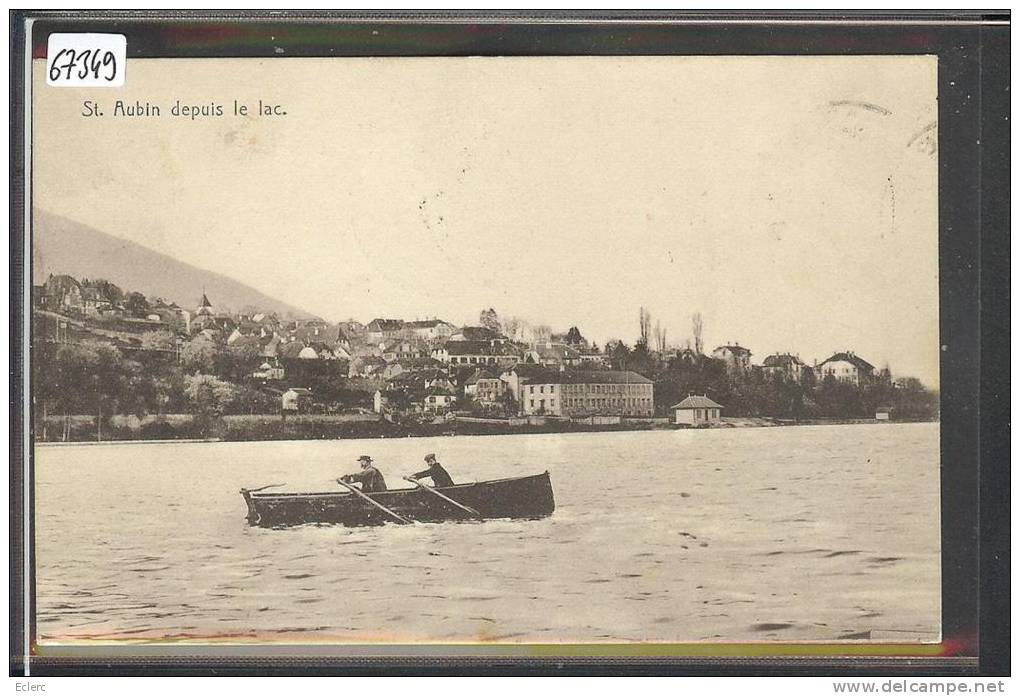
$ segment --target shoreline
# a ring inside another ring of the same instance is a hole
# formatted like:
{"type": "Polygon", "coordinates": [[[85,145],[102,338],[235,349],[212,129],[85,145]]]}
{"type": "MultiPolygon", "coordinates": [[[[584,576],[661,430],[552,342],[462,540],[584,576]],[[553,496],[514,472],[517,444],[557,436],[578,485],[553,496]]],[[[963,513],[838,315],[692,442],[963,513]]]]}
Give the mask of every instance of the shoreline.
{"type": "Polygon", "coordinates": [[[548,434],[578,434],[606,432],[665,431],[710,431],[714,430],[843,425],[882,425],[916,423],[938,423],[939,420],[811,419],[796,421],[757,417],[723,419],[722,423],[699,427],[693,427],[649,420],[611,424],[594,424],[565,421],[550,421],[512,426],[508,423],[478,422],[455,420],[443,423],[400,425],[381,420],[324,424],[320,422],[301,423],[289,422],[285,424],[277,417],[269,416],[217,437],[147,438],[143,436],[105,439],[33,440],[34,446],[51,447],[141,444],[186,444],[232,442],[262,442],[381,439],[432,437],[461,437],[548,434]],[[276,428],[266,428],[271,423],[278,424],[276,428]]]}

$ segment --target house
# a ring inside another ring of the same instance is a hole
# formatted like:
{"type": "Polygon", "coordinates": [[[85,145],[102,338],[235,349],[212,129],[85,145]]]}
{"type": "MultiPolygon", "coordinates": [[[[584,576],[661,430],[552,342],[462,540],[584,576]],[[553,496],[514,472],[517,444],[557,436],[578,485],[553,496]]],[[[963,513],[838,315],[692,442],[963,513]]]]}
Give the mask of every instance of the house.
{"type": "Polygon", "coordinates": [[[518,362],[520,356],[515,348],[511,344],[500,342],[494,339],[489,341],[473,340],[450,340],[433,350],[432,357],[444,363],[455,365],[484,365],[509,366],[518,362]]]}
{"type": "Polygon", "coordinates": [[[260,338],[259,340],[261,347],[260,356],[274,358],[278,356],[280,347],[282,342],[280,336],[273,334],[275,335],[260,338]]]}
{"type": "Polygon", "coordinates": [[[366,330],[366,336],[369,341],[376,343],[391,339],[399,338],[403,332],[403,328],[404,324],[403,320],[376,318],[369,323],[366,330]]]}
{"type": "Polygon", "coordinates": [[[380,357],[372,355],[358,355],[351,359],[348,369],[348,377],[358,377],[369,376],[375,373],[386,365],[385,361],[380,357]]]}
{"type": "Polygon", "coordinates": [[[338,326],[347,338],[352,341],[359,341],[365,338],[367,331],[367,327],[363,324],[352,319],[345,321],[339,322],[338,326]]]}
{"type": "Polygon", "coordinates": [[[418,339],[411,340],[405,339],[397,339],[381,343],[380,349],[382,357],[386,362],[392,362],[427,357],[430,353],[424,344],[418,339]]]}
{"type": "Polygon", "coordinates": [[[665,354],[666,361],[672,365],[684,365],[693,366],[698,365],[707,358],[693,349],[687,347],[672,349],[665,354]]]}
{"type": "Polygon", "coordinates": [[[285,376],[285,371],[283,367],[267,361],[262,363],[256,371],[252,373],[252,377],[256,379],[267,380],[283,380],[285,376]]]}
{"type": "Polygon", "coordinates": [[[464,383],[464,393],[474,398],[478,403],[491,404],[499,403],[504,393],[504,383],[487,370],[477,369],[464,383]]]}
{"type": "Polygon", "coordinates": [[[504,386],[503,391],[510,394],[519,405],[522,400],[525,386],[531,383],[554,383],[558,376],[556,371],[544,366],[528,363],[518,363],[504,370],[498,377],[504,386]]]}
{"type": "Polygon", "coordinates": [[[444,412],[450,410],[456,402],[456,398],[452,390],[437,386],[425,389],[423,404],[425,411],[444,412]]]}
{"type": "Polygon", "coordinates": [[[43,304],[48,309],[56,311],[83,311],[82,286],[76,279],[68,275],[56,275],[50,274],[43,287],[45,300],[43,304]]]}
{"type": "Polygon", "coordinates": [[[727,372],[732,375],[747,374],[751,369],[750,359],[752,354],[750,350],[737,344],[730,344],[717,347],[712,353],[712,357],[721,360],[726,363],[727,372]]]}
{"type": "Polygon", "coordinates": [[[838,381],[850,383],[857,385],[870,380],[874,372],[874,366],[851,351],[845,351],[834,354],[815,367],[816,374],[819,381],[831,377],[838,381]]]}
{"type": "Polygon", "coordinates": [[[710,399],[705,395],[691,395],[670,408],[673,414],[673,422],[678,425],[703,426],[720,422],[723,406],[710,399]]]}
{"type": "Polygon", "coordinates": [[[408,338],[415,338],[431,342],[448,339],[456,332],[457,328],[452,323],[437,319],[432,319],[428,320],[417,320],[404,323],[404,335],[408,338]]]}
{"type": "Polygon", "coordinates": [[[520,386],[519,410],[527,415],[541,415],[574,416],[599,414],[641,417],[654,416],[653,382],[637,373],[629,371],[597,370],[580,372],[550,371],[543,375],[539,373],[526,378],[526,382],[520,386]]]}
{"type": "MultiPolygon", "coordinates": [[[[93,285],[81,285],[81,293],[82,309],[85,314],[91,316],[99,316],[109,311],[113,305],[103,293],[101,288],[93,285]]],[[[155,320],[162,320],[162,316],[156,315],[155,320]]],[[[153,316],[149,314],[149,319],[153,316]]]]}
{"type": "Polygon", "coordinates": [[[303,388],[290,388],[282,394],[281,401],[281,407],[284,412],[294,412],[298,413],[307,411],[312,399],[312,393],[309,389],[303,388]]]}
{"type": "Polygon", "coordinates": [[[605,356],[594,346],[590,348],[576,348],[578,356],[577,364],[588,369],[598,369],[601,367],[610,367],[609,362],[605,356]]]}
{"type": "Polygon", "coordinates": [[[555,367],[562,365],[575,366],[582,364],[582,358],[580,352],[574,348],[564,343],[545,342],[536,344],[531,350],[525,352],[524,357],[526,362],[555,367]]]}
{"type": "Polygon", "coordinates": [[[777,377],[800,381],[804,370],[809,368],[796,356],[789,353],[767,355],[762,364],[761,369],[763,373],[775,378],[777,377]]]}
{"type": "Polygon", "coordinates": [[[295,341],[288,341],[280,344],[277,349],[277,356],[282,359],[291,360],[295,360],[302,357],[301,353],[306,348],[302,343],[295,341]]]}

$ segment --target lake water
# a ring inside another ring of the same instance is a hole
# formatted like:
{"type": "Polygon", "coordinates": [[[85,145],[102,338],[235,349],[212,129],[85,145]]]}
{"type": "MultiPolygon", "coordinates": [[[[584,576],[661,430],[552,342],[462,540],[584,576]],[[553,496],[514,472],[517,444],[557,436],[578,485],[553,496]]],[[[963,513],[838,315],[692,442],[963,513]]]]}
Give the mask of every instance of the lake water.
{"type": "Polygon", "coordinates": [[[268,639],[289,641],[462,641],[557,642],[831,640],[839,639],[938,640],[940,620],[939,432],[937,423],[296,442],[143,444],[36,447],[37,630],[40,643],[103,639],[268,639]],[[398,477],[420,469],[427,452],[434,452],[458,482],[550,471],[558,509],[549,519],[355,528],[307,526],[280,530],[249,528],[239,488],[286,482],[286,490],[333,490],[336,476],[356,469],[356,456],[371,453],[393,488],[403,483],[398,477]]]}

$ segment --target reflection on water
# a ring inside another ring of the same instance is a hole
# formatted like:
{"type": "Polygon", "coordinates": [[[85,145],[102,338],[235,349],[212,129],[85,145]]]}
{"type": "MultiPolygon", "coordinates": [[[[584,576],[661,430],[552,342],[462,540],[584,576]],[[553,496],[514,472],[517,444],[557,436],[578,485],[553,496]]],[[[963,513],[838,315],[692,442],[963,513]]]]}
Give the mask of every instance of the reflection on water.
{"type": "Polygon", "coordinates": [[[937,639],[940,614],[938,424],[877,425],[430,438],[320,442],[81,445],[36,448],[37,631],[41,642],[89,638],[271,638],[292,642],[329,640],[666,641],[734,640],[937,639]],[[239,488],[286,481],[286,490],[334,490],[336,476],[355,469],[358,454],[372,454],[393,488],[433,450],[458,482],[550,471],[558,509],[550,519],[356,528],[306,526],[277,530],[247,527],[239,488]]]}

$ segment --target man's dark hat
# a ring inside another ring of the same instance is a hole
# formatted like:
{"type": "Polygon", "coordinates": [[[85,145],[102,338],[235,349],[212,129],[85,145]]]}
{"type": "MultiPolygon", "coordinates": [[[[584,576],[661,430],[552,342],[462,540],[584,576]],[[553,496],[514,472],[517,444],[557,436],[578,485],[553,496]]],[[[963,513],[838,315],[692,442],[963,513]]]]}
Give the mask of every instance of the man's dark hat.
{"type": "Polygon", "coordinates": [[[432,453],[428,454],[424,457],[425,462],[426,461],[435,461],[436,459],[436,455],[432,453]]]}
{"type": "Polygon", "coordinates": [[[358,461],[372,461],[372,458],[368,455],[363,455],[359,456],[358,461]]]}

